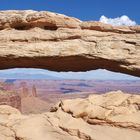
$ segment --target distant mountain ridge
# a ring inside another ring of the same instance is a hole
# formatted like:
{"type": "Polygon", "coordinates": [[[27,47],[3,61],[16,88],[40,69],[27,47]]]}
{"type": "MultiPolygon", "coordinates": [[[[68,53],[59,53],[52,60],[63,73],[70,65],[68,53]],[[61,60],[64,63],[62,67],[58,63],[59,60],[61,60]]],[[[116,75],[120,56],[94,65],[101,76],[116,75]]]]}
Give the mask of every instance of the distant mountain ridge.
{"type": "Polygon", "coordinates": [[[18,68],[14,69],[0,70],[0,79],[40,79],[57,80],[62,80],[66,79],[71,80],[69,79],[77,80],[75,79],[82,80],[140,80],[140,78],[124,74],[118,73],[113,72],[101,69],[92,71],[82,72],[57,72],[41,69],[34,69],[30,68],[30,69],[23,68],[19,69],[18,68]]]}
{"type": "Polygon", "coordinates": [[[11,80],[16,79],[49,79],[50,80],[63,79],[58,77],[48,75],[46,74],[34,74],[20,73],[15,73],[9,74],[11,73],[7,74],[9,73],[3,74],[0,73],[0,79],[13,79],[11,80]]]}

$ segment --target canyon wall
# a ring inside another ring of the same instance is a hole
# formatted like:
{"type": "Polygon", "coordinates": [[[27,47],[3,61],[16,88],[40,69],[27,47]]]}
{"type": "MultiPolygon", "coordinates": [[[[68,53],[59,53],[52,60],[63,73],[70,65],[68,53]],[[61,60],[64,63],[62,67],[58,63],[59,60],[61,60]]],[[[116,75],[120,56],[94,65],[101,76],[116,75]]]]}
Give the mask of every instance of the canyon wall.
{"type": "Polygon", "coordinates": [[[42,11],[42,12],[28,10],[26,11],[0,11],[0,69],[13,68],[17,67],[22,68],[24,67],[29,68],[40,68],[52,70],[57,71],[84,71],[98,69],[106,69],[112,71],[124,73],[140,77],[140,26],[121,26],[117,27],[97,22],[92,21],[86,22],[81,21],[75,18],[66,16],[65,15],[42,11]]]}
{"type": "Polygon", "coordinates": [[[13,107],[16,108],[21,111],[21,99],[20,95],[17,94],[17,93],[5,91],[0,91],[0,105],[8,105],[13,107]]]}

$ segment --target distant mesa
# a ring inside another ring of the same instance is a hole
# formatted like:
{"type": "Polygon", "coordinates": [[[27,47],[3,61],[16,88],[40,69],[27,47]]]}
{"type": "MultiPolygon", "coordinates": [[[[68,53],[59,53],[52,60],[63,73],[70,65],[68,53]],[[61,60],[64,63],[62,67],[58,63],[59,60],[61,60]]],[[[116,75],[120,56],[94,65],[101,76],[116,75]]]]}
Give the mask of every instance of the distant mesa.
{"type": "Polygon", "coordinates": [[[17,80],[15,79],[7,79],[3,82],[11,84],[15,82],[17,80]]]}

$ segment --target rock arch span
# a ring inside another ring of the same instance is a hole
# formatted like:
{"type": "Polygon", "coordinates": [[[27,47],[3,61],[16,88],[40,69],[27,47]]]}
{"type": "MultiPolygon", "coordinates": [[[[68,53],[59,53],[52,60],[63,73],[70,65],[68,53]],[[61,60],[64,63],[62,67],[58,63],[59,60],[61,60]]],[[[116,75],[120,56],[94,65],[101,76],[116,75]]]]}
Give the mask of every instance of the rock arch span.
{"type": "Polygon", "coordinates": [[[52,70],[57,71],[84,71],[98,69],[106,69],[111,71],[124,73],[140,77],[140,26],[135,26],[131,27],[123,26],[116,27],[98,22],[84,22],[79,20],[75,18],[65,16],[65,15],[48,12],[43,12],[31,11],[0,11],[0,69],[15,68],[40,68],[52,70]]]}

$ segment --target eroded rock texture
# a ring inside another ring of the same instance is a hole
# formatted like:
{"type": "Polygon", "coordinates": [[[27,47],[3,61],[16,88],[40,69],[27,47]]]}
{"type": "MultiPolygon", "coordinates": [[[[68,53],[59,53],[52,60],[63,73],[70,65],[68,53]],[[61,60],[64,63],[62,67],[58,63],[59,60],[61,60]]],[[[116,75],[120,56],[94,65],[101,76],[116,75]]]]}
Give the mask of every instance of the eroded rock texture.
{"type": "Polygon", "coordinates": [[[19,67],[24,67],[41,68],[53,70],[58,71],[83,71],[96,69],[101,68],[113,71],[125,73],[130,74],[136,76],[140,76],[140,26],[128,27],[124,26],[118,27],[113,27],[113,26],[97,22],[83,22],[77,19],[58,14],[42,11],[43,12],[31,11],[1,11],[0,14],[0,69],[19,67]]]}
{"type": "Polygon", "coordinates": [[[47,112],[42,114],[30,115],[24,115],[20,114],[17,110],[11,107],[7,106],[0,106],[0,139],[9,140],[47,140],[45,139],[54,140],[113,140],[139,140],[140,136],[140,95],[135,95],[125,94],[119,91],[117,92],[112,92],[102,95],[92,95],[85,99],[74,99],[61,101],[59,104],[52,108],[51,112],[47,112]]]}
{"type": "Polygon", "coordinates": [[[21,99],[20,95],[17,95],[19,94],[13,91],[8,91],[0,90],[0,105],[8,105],[13,107],[21,111],[21,99]]]}

